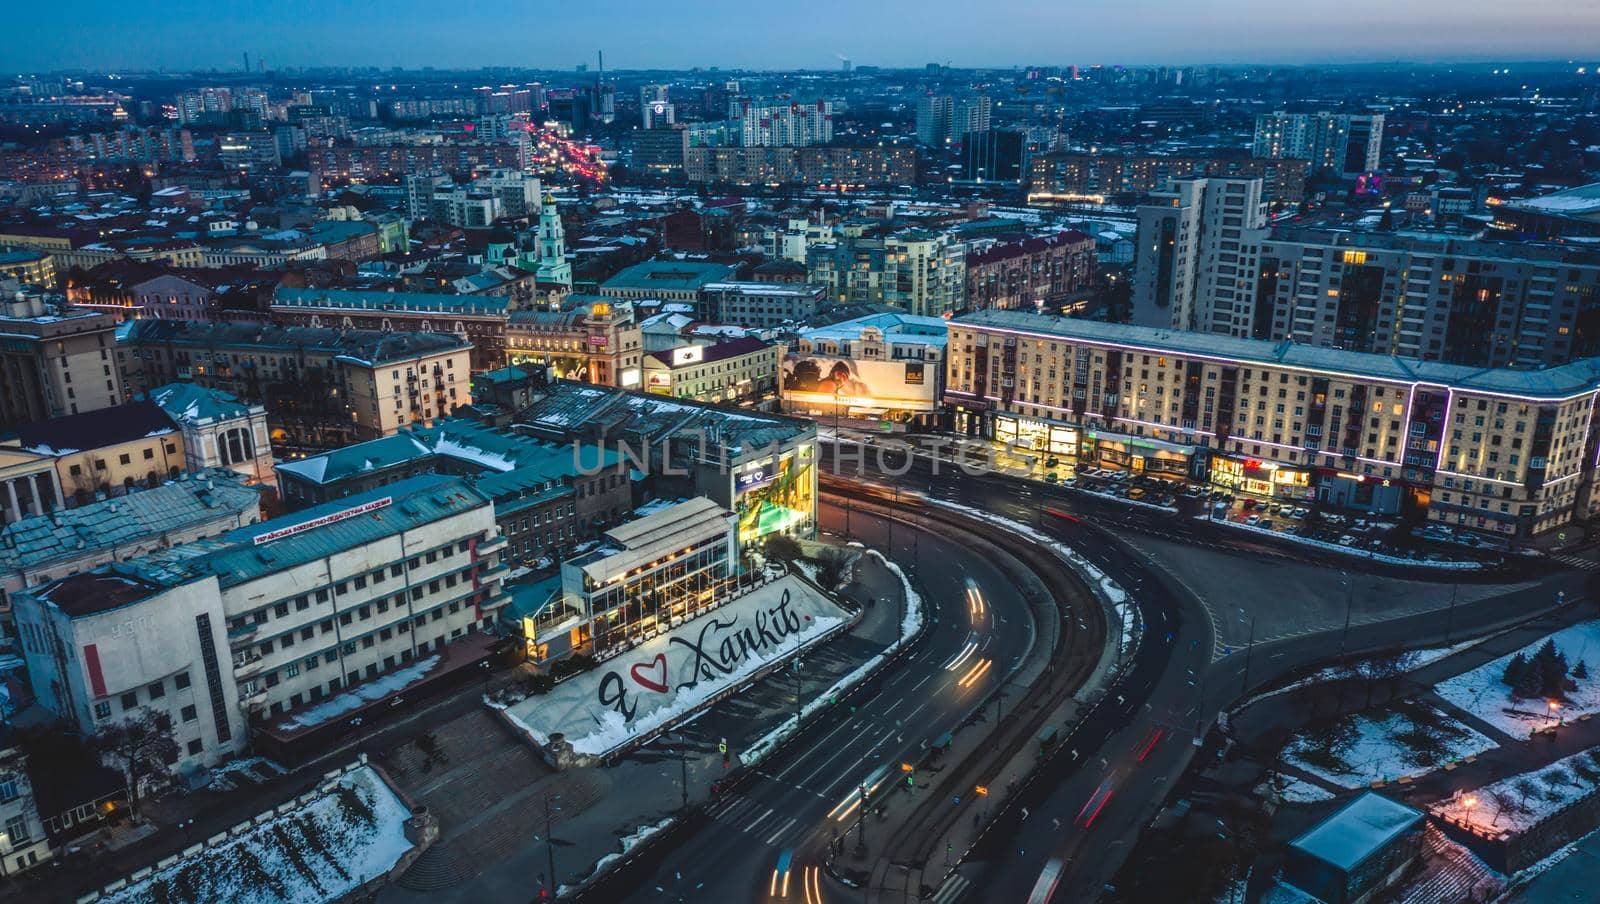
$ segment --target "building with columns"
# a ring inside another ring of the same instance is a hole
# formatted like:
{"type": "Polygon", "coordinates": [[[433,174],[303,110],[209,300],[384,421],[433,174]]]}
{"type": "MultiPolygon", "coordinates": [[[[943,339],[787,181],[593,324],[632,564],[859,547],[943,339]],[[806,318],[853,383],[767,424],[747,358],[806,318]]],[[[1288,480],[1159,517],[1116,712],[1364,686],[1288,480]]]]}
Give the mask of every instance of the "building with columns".
{"type": "Polygon", "coordinates": [[[196,472],[210,468],[228,469],[244,476],[248,482],[271,484],[275,478],[266,410],[260,403],[246,403],[224,390],[178,382],[154,388],[145,396],[158,405],[179,428],[183,435],[187,471],[196,472]]]}
{"type": "Polygon", "coordinates": [[[92,412],[21,425],[3,442],[5,446],[52,460],[56,484],[46,489],[37,478],[33,485],[15,480],[7,482],[5,502],[8,511],[36,514],[151,489],[182,474],[186,462],[182,434],[162,409],[150,401],[140,401],[92,412]],[[11,494],[17,493],[14,505],[11,494]]]}
{"type": "Polygon", "coordinates": [[[106,563],[136,559],[176,545],[227,532],[260,520],[260,492],[234,471],[214,469],[187,475],[153,489],[120,498],[39,514],[31,514],[0,527],[0,620],[6,636],[15,637],[10,627],[12,596],[21,590],[71,574],[83,572],[106,563]]]}
{"type": "Polygon", "coordinates": [[[56,476],[54,460],[51,456],[15,447],[0,446],[0,522],[10,524],[32,515],[40,515],[65,508],[60,485],[56,476]]]}

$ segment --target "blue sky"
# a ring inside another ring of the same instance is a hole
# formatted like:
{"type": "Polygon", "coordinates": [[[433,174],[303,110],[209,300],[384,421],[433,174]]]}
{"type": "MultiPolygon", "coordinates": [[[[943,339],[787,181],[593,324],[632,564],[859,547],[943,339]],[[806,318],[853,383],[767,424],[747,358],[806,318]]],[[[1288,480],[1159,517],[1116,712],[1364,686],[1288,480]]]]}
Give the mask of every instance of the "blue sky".
{"type": "Polygon", "coordinates": [[[1342,0],[1312,4],[1267,0],[871,0],[758,3],[723,0],[500,0],[351,2],[347,0],[203,0],[43,3],[18,1],[7,16],[13,32],[0,64],[20,71],[60,67],[161,68],[237,67],[244,50],[274,66],[345,65],[470,67],[501,64],[566,69],[605,49],[608,68],[837,68],[841,55],[863,65],[914,66],[936,61],[961,66],[1032,64],[1263,62],[1278,63],[1407,60],[1519,60],[1600,57],[1600,0],[1342,0]]]}

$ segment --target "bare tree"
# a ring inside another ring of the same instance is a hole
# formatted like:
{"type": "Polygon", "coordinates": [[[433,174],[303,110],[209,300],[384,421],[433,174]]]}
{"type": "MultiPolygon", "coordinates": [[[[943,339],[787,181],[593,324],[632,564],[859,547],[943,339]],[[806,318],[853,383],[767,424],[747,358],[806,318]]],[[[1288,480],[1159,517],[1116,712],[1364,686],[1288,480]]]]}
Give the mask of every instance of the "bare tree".
{"type": "Polygon", "coordinates": [[[120,722],[107,725],[94,738],[94,746],[100,753],[114,759],[123,772],[133,813],[139,814],[140,785],[145,778],[164,773],[179,754],[179,747],[173,736],[173,721],[170,713],[142,708],[120,722]]]}

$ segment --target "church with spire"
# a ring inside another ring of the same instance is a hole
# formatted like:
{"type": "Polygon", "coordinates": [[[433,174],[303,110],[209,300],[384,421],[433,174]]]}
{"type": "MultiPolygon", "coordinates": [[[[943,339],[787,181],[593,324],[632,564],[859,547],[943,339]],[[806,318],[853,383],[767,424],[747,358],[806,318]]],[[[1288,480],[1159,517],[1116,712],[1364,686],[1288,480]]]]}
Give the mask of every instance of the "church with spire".
{"type": "Polygon", "coordinates": [[[536,270],[538,283],[558,283],[569,292],[572,284],[572,269],[565,255],[564,227],[553,195],[547,192],[542,199],[537,229],[536,270]]]}

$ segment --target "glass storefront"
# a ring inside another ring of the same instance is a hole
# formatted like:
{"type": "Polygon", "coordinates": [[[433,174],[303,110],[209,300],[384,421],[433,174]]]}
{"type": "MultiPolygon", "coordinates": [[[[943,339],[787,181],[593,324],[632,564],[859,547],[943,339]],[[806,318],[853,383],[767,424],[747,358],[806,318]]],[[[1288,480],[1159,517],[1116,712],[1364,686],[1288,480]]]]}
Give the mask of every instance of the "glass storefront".
{"type": "Polygon", "coordinates": [[[1316,494],[1310,484],[1310,475],[1308,471],[1283,466],[1277,463],[1252,459],[1238,460],[1219,456],[1213,459],[1209,476],[1210,483],[1222,488],[1259,496],[1300,500],[1312,499],[1316,494]]]}
{"type": "Polygon", "coordinates": [[[1078,449],[1078,431],[1074,428],[1032,419],[1020,419],[1009,416],[996,416],[994,420],[994,438],[998,441],[1025,450],[1050,454],[1076,456],[1078,449]]]}

